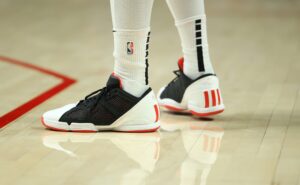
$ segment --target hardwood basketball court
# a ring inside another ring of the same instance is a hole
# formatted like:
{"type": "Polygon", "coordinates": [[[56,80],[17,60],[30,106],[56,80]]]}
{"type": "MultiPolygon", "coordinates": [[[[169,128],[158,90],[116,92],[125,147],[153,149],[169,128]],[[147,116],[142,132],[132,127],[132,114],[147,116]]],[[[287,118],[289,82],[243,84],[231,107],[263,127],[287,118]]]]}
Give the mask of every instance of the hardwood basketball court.
{"type": "MultiPolygon", "coordinates": [[[[300,185],[300,16],[300,1],[236,0],[207,0],[208,30],[211,56],[216,72],[220,79],[226,109],[223,114],[208,119],[198,119],[185,114],[172,114],[161,111],[161,128],[158,132],[137,134],[133,133],[101,132],[93,134],[53,132],[44,128],[39,120],[43,112],[70,103],[78,101],[91,92],[103,87],[113,69],[112,46],[112,28],[109,1],[95,0],[67,0],[63,1],[53,0],[40,1],[36,0],[1,0],[0,5],[0,94],[1,101],[0,117],[0,185],[26,185],[41,184],[45,185],[122,184],[132,184],[230,185],[300,185]]],[[[164,85],[174,78],[172,71],[177,68],[176,61],[181,55],[179,39],[171,16],[164,1],[156,0],[153,10],[150,55],[150,83],[156,93],[164,85]]]]}

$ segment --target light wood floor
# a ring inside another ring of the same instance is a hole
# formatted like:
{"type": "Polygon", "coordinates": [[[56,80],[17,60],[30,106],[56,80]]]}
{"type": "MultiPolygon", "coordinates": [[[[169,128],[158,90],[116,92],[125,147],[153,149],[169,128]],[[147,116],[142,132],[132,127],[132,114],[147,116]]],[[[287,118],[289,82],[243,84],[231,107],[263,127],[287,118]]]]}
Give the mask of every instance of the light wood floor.
{"type": "MultiPolygon", "coordinates": [[[[300,0],[251,0],[207,0],[208,29],[211,55],[215,69],[221,81],[221,85],[227,111],[213,119],[201,120],[185,115],[177,115],[162,113],[162,127],[159,132],[144,134],[111,133],[81,134],[53,132],[44,129],[40,122],[40,116],[45,111],[80,99],[90,92],[103,86],[113,68],[112,49],[112,40],[109,1],[99,0],[0,0],[0,55],[17,59],[65,74],[78,80],[77,83],[29,112],[0,130],[0,185],[93,185],[135,184],[226,185],[300,185],[300,0]]],[[[181,56],[179,39],[171,17],[164,0],[156,0],[152,18],[152,33],[150,51],[150,82],[155,91],[173,78],[172,70],[176,68],[176,59],[181,56]]],[[[57,84],[59,80],[12,65],[0,61],[0,114],[2,115],[31,98],[57,84]]]]}

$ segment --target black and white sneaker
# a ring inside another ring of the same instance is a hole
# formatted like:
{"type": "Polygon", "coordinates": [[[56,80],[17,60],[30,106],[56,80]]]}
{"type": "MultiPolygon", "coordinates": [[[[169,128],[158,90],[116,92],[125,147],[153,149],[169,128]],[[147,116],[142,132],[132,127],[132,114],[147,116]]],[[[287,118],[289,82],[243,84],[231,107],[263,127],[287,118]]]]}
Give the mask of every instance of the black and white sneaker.
{"type": "Polygon", "coordinates": [[[219,80],[215,74],[206,74],[201,76],[194,80],[193,80],[186,76],[183,72],[183,63],[184,61],[182,57],[178,62],[179,70],[173,72],[178,76],[173,80],[166,86],[161,89],[158,94],[158,101],[159,105],[170,111],[177,112],[189,112],[196,116],[203,117],[218,114],[224,111],[224,106],[219,86],[219,80]]]}
{"type": "Polygon", "coordinates": [[[52,130],[61,131],[90,132],[95,132],[103,130],[107,130],[129,132],[151,132],[155,131],[160,127],[159,120],[159,110],[155,96],[151,88],[150,88],[139,98],[136,97],[122,90],[122,84],[120,79],[114,75],[111,75],[105,87],[92,93],[77,103],[64,106],[60,108],[49,111],[43,114],[42,118],[42,122],[45,127],[52,130]]]}

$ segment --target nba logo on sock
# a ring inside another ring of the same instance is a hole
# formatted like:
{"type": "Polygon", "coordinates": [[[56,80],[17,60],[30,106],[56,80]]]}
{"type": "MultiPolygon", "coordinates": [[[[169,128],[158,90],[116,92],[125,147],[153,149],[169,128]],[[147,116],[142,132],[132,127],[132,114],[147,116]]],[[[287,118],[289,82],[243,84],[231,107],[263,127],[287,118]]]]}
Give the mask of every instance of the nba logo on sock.
{"type": "Polygon", "coordinates": [[[132,55],[134,52],[134,43],[132,42],[127,42],[127,53],[128,55],[132,55]]]}

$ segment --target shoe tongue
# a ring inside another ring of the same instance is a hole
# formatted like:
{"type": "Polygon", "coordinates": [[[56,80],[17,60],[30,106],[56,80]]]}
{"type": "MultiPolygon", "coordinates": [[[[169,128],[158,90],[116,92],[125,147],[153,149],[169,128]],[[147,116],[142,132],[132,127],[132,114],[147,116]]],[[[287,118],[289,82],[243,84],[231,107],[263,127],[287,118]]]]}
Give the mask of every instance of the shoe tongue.
{"type": "Polygon", "coordinates": [[[181,72],[182,71],[183,73],[184,65],[184,59],[182,56],[178,61],[178,66],[181,72]]]}
{"type": "Polygon", "coordinates": [[[121,79],[113,73],[114,74],[111,74],[106,84],[107,87],[114,88],[121,88],[122,90],[122,86],[121,79]]]}

